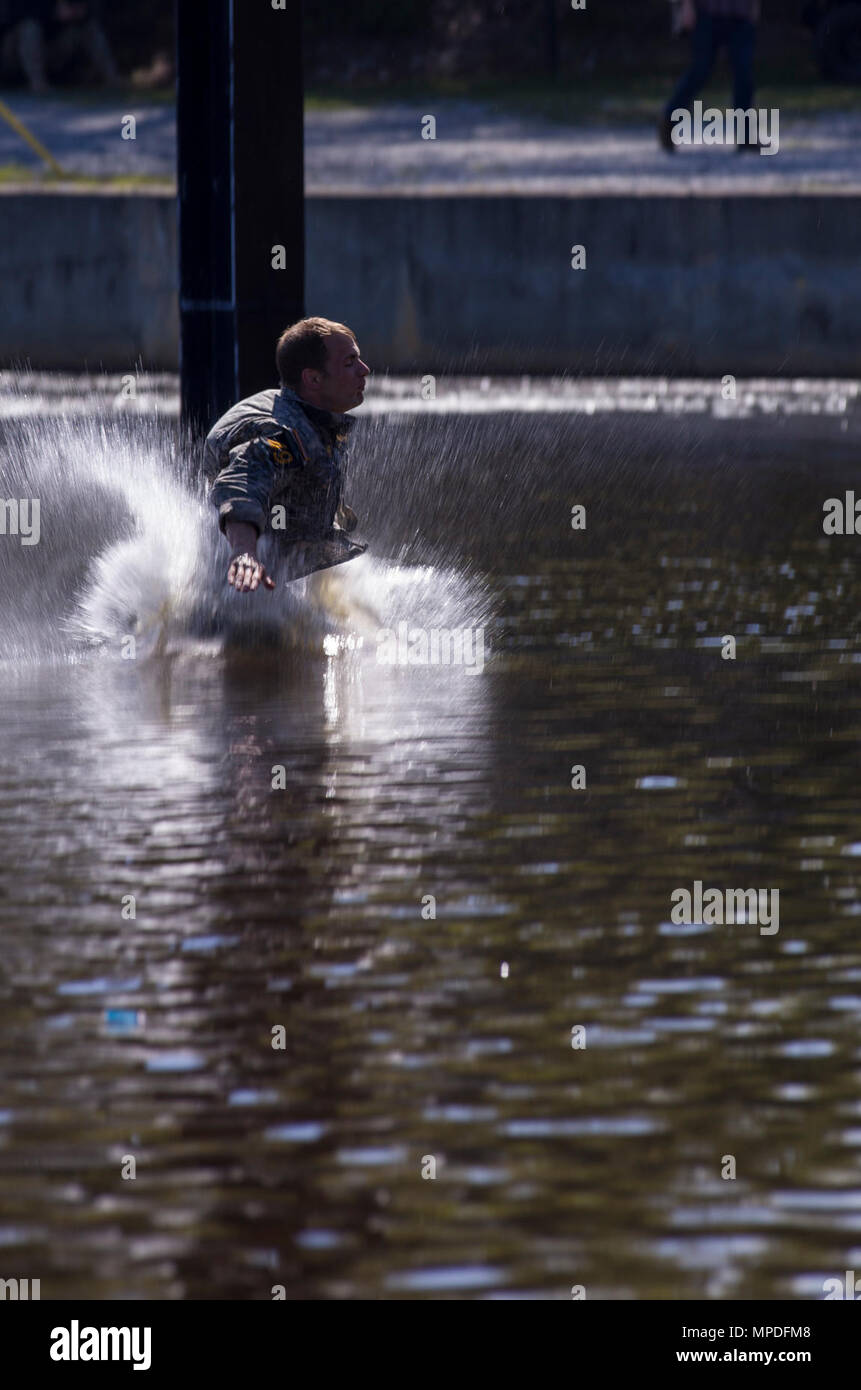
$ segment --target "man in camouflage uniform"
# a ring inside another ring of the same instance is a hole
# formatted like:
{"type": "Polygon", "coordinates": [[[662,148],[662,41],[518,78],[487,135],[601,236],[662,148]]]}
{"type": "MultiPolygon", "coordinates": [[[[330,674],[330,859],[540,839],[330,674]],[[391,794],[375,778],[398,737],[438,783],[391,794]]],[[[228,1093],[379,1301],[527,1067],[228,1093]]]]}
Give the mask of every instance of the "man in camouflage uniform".
{"type": "Polygon", "coordinates": [[[356,423],[344,414],[361,404],[369,368],[362,361],[351,329],[323,318],[307,318],[289,327],[278,342],[276,360],[282,385],[240,401],[216,422],[206,439],[203,469],[211,481],[210,495],[231,550],[227,581],[240,593],[276,587],[269,569],[288,581],[355,558],[368,548],[347,538],[359,522],[342,497],[347,460],[346,438],[356,423]],[[258,556],[258,542],[264,544],[266,564],[258,556]]]}

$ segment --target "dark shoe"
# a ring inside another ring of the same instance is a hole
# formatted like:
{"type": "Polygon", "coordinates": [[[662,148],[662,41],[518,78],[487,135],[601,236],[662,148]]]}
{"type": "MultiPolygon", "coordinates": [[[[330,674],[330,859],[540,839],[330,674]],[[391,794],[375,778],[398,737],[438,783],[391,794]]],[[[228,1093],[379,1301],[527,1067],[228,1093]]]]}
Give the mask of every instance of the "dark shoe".
{"type": "Polygon", "coordinates": [[[665,113],[660,118],[658,125],[658,136],[660,144],[665,151],[672,154],[676,152],[676,147],[672,140],[673,123],[670,117],[665,113]]]}

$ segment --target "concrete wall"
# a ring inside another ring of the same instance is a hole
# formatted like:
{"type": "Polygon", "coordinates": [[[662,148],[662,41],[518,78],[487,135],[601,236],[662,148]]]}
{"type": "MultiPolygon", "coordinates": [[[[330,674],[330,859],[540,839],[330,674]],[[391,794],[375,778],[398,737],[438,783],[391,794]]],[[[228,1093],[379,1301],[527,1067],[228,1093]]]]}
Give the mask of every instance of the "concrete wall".
{"type": "Polygon", "coordinates": [[[34,368],[133,368],[139,356],[146,367],[176,367],[178,358],[177,235],[175,200],[170,196],[94,194],[90,193],[55,194],[41,192],[0,194],[0,358],[4,365],[29,358],[34,368]]]}
{"type": "MultiPolygon", "coordinates": [[[[861,282],[857,269],[857,196],[739,197],[316,197],[307,202],[307,309],[349,322],[377,370],[525,372],[857,375],[861,282]],[[586,246],[587,270],[571,270],[570,247],[586,246]]],[[[29,358],[35,367],[124,369],[140,356],[147,367],[177,367],[176,228],[174,199],[166,195],[8,193],[0,198],[0,361],[29,358]]]]}

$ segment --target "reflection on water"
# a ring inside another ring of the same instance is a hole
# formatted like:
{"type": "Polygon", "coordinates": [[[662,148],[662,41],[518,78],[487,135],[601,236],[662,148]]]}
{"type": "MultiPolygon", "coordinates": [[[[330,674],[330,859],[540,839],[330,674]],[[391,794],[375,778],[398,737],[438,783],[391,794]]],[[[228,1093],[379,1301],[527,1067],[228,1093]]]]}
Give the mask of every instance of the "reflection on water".
{"type": "Polygon", "coordinates": [[[43,1297],[261,1298],[280,1283],[290,1298],[566,1298],[581,1283],[590,1298],[822,1298],[822,1282],[861,1262],[861,1102],[856,538],[822,535],[822,502],[852,487],[859,433],[851,407],[778,420],[759,410],[742,422],[609,409],[595,413],[368,419],[357,447],[355,491],[374,556],[344,567],[336,585],[280,597],[246,643],[222,593],[205,507],[171,476],[170,426],[147,422],[143,435],[70,433],[49,467],[26,420],[5,424],[16,497],[32,476],[43,490],[43,546],[2,552],[0,975],[0,1277],[41,1278],[43,1297]],[[490,649],[484,671],[377,663],[374,626],[403,618],[426,627],[486,622],[490,649]],[[780,890],[780,932],[672,921],[670,893],[694,884],[780,890]],[[128,662],[116,646],[131,605],[158,637],[128,662]],[[570,529],[571,506],[587,507],[586,530],[570,529]],[[737,660],[721,659],[724,635],[736,635],[737,660]],[[90,650],[81,647],[80,612],[90,614],[90,650]],[[585,767],[586,788],[572,790],[572,766],[585,767]],[[720,1177],[726,1154],[736,1157],[736,1179],[720,1177]]]}

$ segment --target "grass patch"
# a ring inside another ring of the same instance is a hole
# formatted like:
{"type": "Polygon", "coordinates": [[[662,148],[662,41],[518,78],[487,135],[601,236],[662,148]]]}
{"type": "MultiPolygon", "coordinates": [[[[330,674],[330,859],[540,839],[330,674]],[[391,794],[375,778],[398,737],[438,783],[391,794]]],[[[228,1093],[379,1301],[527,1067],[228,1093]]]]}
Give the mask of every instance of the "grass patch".
{"type": "Polygon", "coordinates": [[[14,163],[0,165],[0,186],[17,183],[26,183],[36,181],[33,169],[14,163]]]}
{"type": "MultiPolygon", "coordinates": [[[[387,84],[384,90],[376,85],[320,89],[311,87],[306,93],[306,109],[311,112],[333,110],[349,106],[376,107],[396,101],[422,107],[422,112],[433,112],[433,101],[467,100],[485,103],[496,111],[538,117],[560,124],[598,126],[630,124],[652,119],[668,97],[684,66],[684,53],[672,72],[625,79],[585,78],[503,80],[446,79],[431,83],[414,81],[387,84]]],[[[798,78],[764,66],[759,75],[756,100],[758,106],[777,107],[783,116],[813,116],[820,113],[861,111],[861,88],[824,83],[815,75],[798,78]]],[[[718,79],[701,95],[706,105],[732,105],[728,82],[718,79]]]]}
{"type": "Polygon", "coordinates": [[[55,175],[47,168],[8,163],[0,166],[0,188],[18,185],[24,185],[42,190],[55,188],[59,191],[71,187],[103,191],[107,190],[120,192],[141,189],[175,191],[175,181],[163,175],[118,173],[114,175],[99,176],[65,170],[62,175],[55,175]]]}

